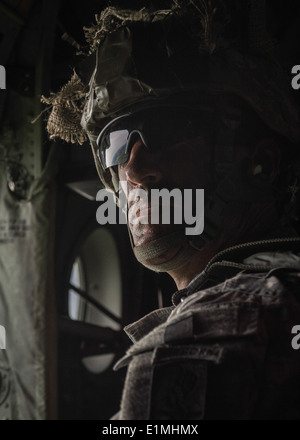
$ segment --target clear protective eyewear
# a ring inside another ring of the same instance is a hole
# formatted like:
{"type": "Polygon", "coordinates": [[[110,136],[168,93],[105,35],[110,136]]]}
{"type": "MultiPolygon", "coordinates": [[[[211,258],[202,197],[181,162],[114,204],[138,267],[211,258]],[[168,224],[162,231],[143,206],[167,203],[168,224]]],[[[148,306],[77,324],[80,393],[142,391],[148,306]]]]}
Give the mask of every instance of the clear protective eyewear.
{"type": "Polygon", "coordinates": [[[180,106],[156,106],[121,115],[109,122],[102,130],[97,139],[97,157],[104,169],[126,163],[129,158],[131,149],[139,136],[146,147],[153,151],[161,151],[190,139],[198,137],[201,133],[203,125],[203,108],[192,108],[180,106]]]}

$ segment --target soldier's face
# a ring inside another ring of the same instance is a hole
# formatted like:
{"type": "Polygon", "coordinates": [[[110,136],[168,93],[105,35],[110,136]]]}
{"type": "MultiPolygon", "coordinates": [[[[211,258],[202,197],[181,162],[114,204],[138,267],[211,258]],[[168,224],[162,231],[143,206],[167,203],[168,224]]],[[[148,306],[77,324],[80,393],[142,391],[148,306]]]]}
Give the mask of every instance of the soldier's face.
{"type": "Polygon", "coordinates": [[[135,246],[139,246],[175,231],[184,229],[186,225],[182,221],[179,225],[174,219],[174,209],[180,208],[183,221],[184,213],[184,190],[193,190],[192,200],[195,204],[196,189],[210,189],[212,182],[211,162],[209,150],[201,136],[194,139],[174,145],[157,152],[150,151],[143,143],[139,137],[132,147],[128,161],[124,164],[118,166],[118,173],[122,188],[126,195],[127,199],[129,226],[135,246]],[[152,198],[150,194],[154,189],[159,190],[166,189],[168,194],[175,189],[179,190],[182,197],[175,197],[175,207],[173,198],[167,197],[165,201],[163,195],[159,200],[159,206],[151,204],[152,198]],[[171,210],[170,221],[166,223],[162,215],[162,207],[167,210],[168,204],[171,210]],[[155,224],[151,221],[153,217],[151,216],[160,209],[159,223],[155,224]],[[177,206],[179,202],[181,207],[177,206]]]}

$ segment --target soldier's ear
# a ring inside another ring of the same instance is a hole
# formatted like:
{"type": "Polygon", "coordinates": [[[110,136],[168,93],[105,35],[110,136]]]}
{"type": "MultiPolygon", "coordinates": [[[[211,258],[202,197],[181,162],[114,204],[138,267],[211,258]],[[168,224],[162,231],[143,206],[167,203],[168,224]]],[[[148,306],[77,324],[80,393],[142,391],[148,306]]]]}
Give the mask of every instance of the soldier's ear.
{"type": "Polygon", "coordinates": [[[281,156],[280,146],[278,144],[277,140],[272,138],[264,138],[256,145],[253,152],[252,159],[249,172],[250,175],[263,177],[271,182],[273,182],[279,174],[280,170],[281,156]]]}

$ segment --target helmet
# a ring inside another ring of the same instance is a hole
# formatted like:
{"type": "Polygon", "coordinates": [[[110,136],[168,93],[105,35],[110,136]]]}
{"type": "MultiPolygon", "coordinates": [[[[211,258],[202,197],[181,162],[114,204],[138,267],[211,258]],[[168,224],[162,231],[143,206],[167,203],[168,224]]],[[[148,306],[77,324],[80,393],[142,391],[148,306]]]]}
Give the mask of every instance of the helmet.
{"type": "Polygon", "coordinates": [[[293,142],[300,140],[300,124],[298,112],[290,97],[290,86],[279,66],[269,54],[262,51],[262,43],[257,50],[250,50],[232,45],[220,37],[221,33],[214,35],[215,10],[200,9],[204,2],[197,2],[199,7],[195,7],[195,2],[183,1],[181,7],[175,1],[176,7],[166,10],[152,11],[144,9],[140,11],[120,11],[110,8],[97,17],[98,27],[91,38],[94,43],[101,30],[102,36],[96,50],[96,65],[90,81],[80,124],[90,139],[99,175],[106,187],[116,190],[115,176],[109,171],[103,170],[96,156],[96,139],[103,126],[111,119],[139,104],[150,105],[167,101],[178,104],[204,100],[217,110],[217,117],[222,117],[227,127],[232,111],[232,99],[226,101],[225,96],[236,96],[248,104],[268,127],[293,142]],[[115,30],[105,29],[109,18],[115,30]]]}
{"type": "MultiPolygon", "coordinates": [[[[222,177],[221,193],[217,191],[210,199],[210,209],[205,211],[206,227],[198,242],[196,238],[184,248],[178,259],[160,267],[150,267],[155,270],[169,270],[183,264],[191,252],[216,235],[222,215],[224,200],[229,192],[233,198],[236,185],[226,178],[226,173],[230,166],[235,133],[242,119],[245,105],[250,108],[265,125],[293,143],[300,141],[300,123],[298,111],[290,96],[290,84],[272,53],[270,41],[261,25],[264,3],[250,0],[245,3],[245,10],[250,6],[248,41],[232,38],[232,23],[226,28],[228,17],[222,1],[186,0],[173,0],[170,8],[166,10],[143,9],[139,11],[119,10],[109,7],[98,16],[96,25],[86,30],[92,51],[96,51],[96,64],[90,79],[86,96],[82,99],[83,88],[81,83],[80,93],[76,95],[82,105],[76,114],[80,113],[82,130],[89,138],[100,178],[106,187],[118,193],[118,178],[112,168],[104,169],[97,157],[97,139],[100,132],[112,120],[140,106],[183,105],[206,103],[203,107],[213,111],[219,134],[215,146],[216,168],[222,177]]],[[[164,236],[159,242],[151,243],[142,249],[137,249],[139,261],[145,261],[156,255],[154,249],[160,252],[168,246],[169,238],[164,236]]],[[[259,196],[259,191],[248,196],[253,199],[259,196]]],[[[68,102],[68,108],[74,109],[73,103],[68,102]]],[[[55,96],[56,111],[59,106],[55,96]]]]}

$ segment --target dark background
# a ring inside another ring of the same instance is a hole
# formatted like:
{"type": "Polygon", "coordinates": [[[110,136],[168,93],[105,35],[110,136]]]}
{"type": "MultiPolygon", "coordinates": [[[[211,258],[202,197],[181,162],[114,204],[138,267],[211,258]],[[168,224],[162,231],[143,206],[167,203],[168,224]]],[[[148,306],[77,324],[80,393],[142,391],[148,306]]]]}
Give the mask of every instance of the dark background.
{"type": "MultiPolygon", "coordinates": [[[[68,318],[68,297],[70,273],[76,256],[85,237],[98,226],[95,219],[97,203],[71,189],[69,184],[75,182],[80,189],[80,182],[93,181],[96,188],[100,186],[88,143],[80,146],[57,141],[59,147],[58,168],[55,180],[55,238],[54,242],[55,304],[57,315],[57,345],[52,345],[57,352],[56,361],[51,363],[51,371],[57,379],[50,406],[49,418],[70,419],[107,419],[118,409],[124,378],[124,371],[113,372],[111,367],[124,352],[130,342],[119,332],[106,333],[93,327],[88,331],[88,323],[79,326],[68,318]],[[95,353],[113,353],[115,357],[108,369],[100,374],[90,373],[81,362],[88,348],[95,353]]],[[[0,5],[0,63],[6,67],[8,93],[0,95],[0,124],[9,123],[5,115],[7,107],[14,96],[24,96],[34,99],[42,94],[48,96],[51,91],[58,91],[71,77],[74,66],[78,66],[83,60],[74,45],[87,46],[82,26],[90,26],[94,21],[94,16],[109,4],[123,8],[141,5],[141,1],[124,1],[114,2],[90,0],[38,0],[1,0],[0,5]]],[[[165,275],[157,275],[144,268],[133,259],[126,227],[117,226],[110,230],[117,243],[122,267],[122,323],[128,324],[159,306],[171,305],[171,293],[176,287],[165,275]]],[[[300,2],[296,0],[276,2],[268,0],[267,5],[267,27],[273,40],[277,55],[287,74],[292,80],[291,67],[300,63],[300,2]]],[[[43,130],[41,150],[42,164],[46,161],[51,144],[46,133],[46,116],[41,116],[41,122],[43,130]]],[[[243,35],[244,17],[242,13],[236,20],[236,31],[243,35]]],[[[158,5],[161,9],[169,3],[165,1],[142,2],[148,5],[158,5]]],[[[227,6],[235,13],[237,4],[244,2],[226,1],[227,6]]],[[[295,100],[300,103],[300,91],[292,90],[295,100]]]]}

